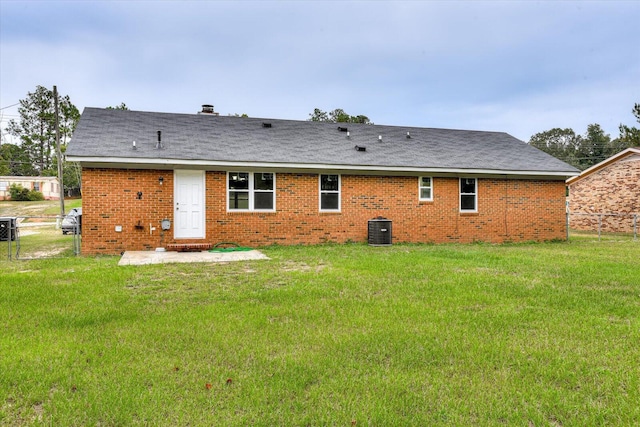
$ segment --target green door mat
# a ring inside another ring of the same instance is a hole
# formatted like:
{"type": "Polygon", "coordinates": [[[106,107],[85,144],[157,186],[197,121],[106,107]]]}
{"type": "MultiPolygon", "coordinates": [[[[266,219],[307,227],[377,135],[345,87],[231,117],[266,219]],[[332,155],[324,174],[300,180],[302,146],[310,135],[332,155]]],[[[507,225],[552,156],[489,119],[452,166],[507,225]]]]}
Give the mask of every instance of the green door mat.
{"type": "Polygon", "coordinates": [[[225,242],[226,243],[219,243],[217,244],[211,249],[207,252],[231,252],[250,251],[254,248],[244,247],[239,246],[237,245],[238,244],[225,242]],[[231,247],[220,247],[223,245],[235,245],[231,247]]]}

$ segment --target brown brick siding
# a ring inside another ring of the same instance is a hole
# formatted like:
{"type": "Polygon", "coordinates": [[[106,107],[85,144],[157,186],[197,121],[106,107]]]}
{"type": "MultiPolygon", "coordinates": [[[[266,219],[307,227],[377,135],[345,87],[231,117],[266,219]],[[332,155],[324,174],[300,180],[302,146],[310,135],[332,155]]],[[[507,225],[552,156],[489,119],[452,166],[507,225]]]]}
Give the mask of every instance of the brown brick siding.
{"type": "MultiPolygon", "coordinates": [[[[459,213],[459,178],[433,178],[433,202],[418,201],[418,177],[341,175],[341,213],[319,212],[318,174],[276,173],[276,212],[226,212],[226,172],[206,172],[206,242],[231,242],[254,247],[272,244],[314,244],[328,242],[367,241],[367,220],[380,216],[393,220],[393,241],[419,243],[470,242],[479,241],[492,242],[565,239],[565,183],[561,181],[478,179],[478,214],[459,213]]],[[[84,168],[83,173],[83,235],[82,250],[84,254],[117,253],[126,250],[150,250],[177,241],[173,240],[173,229],[166,233],[161,244],[160,219],[173,217],[173,172],[153,170],[117,170],[84,168]],[[122,225],[122,233],[115,232],[115,225],[122,225]],[[157,181],[160,176],[164,177],[163,186],[157,181]],[[137,199],[138,190],[142,192],[142,199],[137,199]],[[157,229],[150,234],[150,224],[157,229]],[[134,227],[140,222],[142,229],[134,227]]],[[[176,243],[203,242],[196,239],[181,240],[176,243]]]]}
{"type": "Polygon", "coordinates": [[[640,158],[635,157],[623,158],[570,184],[569,191],[570,225],[572,229],[581,230],[597,230],[601,223],[601,231],[616,232],[633,232],[634,215],[638,216],[637,221],[640,221],[640,158]]]}

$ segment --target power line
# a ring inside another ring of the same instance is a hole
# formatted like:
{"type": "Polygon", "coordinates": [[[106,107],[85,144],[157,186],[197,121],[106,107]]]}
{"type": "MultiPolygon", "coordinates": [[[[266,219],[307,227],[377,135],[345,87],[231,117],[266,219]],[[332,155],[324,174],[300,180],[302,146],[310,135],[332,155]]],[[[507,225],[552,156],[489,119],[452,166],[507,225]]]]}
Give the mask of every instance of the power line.
{"type": "Polygon", "coordinates": [[[2,110],[7,109],[18,105],[21,103],[16,103],[5,107],[1,107],[0,110],[2,110]]]}

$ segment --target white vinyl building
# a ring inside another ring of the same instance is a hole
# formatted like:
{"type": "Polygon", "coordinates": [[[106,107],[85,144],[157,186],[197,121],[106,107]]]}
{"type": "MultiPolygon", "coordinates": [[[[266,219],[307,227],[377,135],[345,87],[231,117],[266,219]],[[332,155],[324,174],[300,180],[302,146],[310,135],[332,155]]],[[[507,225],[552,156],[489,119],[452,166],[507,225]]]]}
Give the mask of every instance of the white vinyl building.
{"type": "Polygon", "coordinates": [[[10,200],[10,188],[14,183],[27,189],[41,192],[46,200],[59,200],[60,196],[60,186],[57,178],[48,176],[0,176],[0,200],[10,200]]]}

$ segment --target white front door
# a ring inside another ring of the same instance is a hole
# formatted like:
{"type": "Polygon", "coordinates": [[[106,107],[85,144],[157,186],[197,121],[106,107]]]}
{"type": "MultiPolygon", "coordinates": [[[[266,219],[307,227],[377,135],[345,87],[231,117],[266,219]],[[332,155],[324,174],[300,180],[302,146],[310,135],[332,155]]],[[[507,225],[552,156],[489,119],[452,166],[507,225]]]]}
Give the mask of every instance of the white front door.
{"type": "Polygon", "coordinates": [[[174,170],[174,236],[176,239],[187,238],[205,238],[205,200],[204,193],[205,175],[204,171],[180,170],[174,170]]]}

